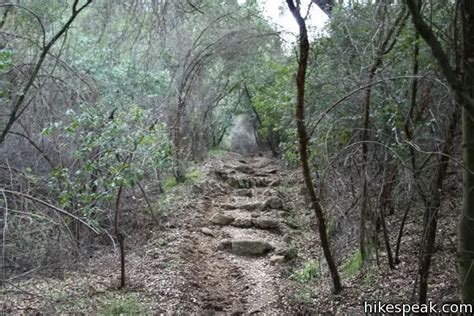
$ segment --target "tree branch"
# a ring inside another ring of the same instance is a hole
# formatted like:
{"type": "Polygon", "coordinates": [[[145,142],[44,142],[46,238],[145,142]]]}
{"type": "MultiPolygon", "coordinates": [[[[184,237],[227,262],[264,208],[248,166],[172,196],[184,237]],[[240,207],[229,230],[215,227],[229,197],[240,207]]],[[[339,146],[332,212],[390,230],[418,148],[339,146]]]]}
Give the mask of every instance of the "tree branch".
{"type": "Polygon", "coordinates": [[[423,19],[423,17],[417,5],[417,0],[404,0],[412,16],[412,19],[415,26],[420,35],[425,41],[431,49],[433,55],[437,61],[441,68],[443,74],[446,78],[448,83],[454,91],[459,89],[460,83],[458,78],[455,72],[450,63],[450,61],[447,55],[438,39],[432,30],[423,19]]]}

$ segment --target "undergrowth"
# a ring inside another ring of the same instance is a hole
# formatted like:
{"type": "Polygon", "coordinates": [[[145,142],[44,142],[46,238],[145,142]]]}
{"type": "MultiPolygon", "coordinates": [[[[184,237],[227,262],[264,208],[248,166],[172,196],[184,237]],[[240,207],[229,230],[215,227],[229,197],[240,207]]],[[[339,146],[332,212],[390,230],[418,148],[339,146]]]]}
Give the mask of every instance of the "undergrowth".
{"type": "Polygon", "coordinates": [[[292,279],[302,284],[305,284],[310,282],[319,277],[319,271],[318,266],[315,260],[309,260],[304,266],[304,267],[299,270],[295,271],[291,276],[291,280],[292,279]]]}
{"type": "Polygon", "coordinates": [[[360,251],[356,251],[342,266],[342,270],[347,276],[351,277],[356,275],[359,271],[362,265],[362,256],[360,251]]]}
{"type": "Polygon", "coordinates": [[[129,296],[124,298],[116,298],[110,299],[104,303],[102,310],[100,314],[108,316],[121,315],[141,315],[145,312],[142,305],[139,302],[135,296],[129,296]]]}

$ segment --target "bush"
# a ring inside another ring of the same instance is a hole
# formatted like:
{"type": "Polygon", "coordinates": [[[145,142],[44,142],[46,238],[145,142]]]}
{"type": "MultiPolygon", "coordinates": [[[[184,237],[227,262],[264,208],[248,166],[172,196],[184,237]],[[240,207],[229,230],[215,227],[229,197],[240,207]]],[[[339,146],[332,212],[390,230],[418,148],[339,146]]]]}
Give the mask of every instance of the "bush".
{"type": "Polygon", "coordinates": [[[316,262],[315,260],[311,260],[306,263],[306,265],[301,269],[296,271],[291,275],[291,279],[303,284],[308,283],[319,277],[318,267],[316,262]]]}
{"type": "Polygon", "coordinates": [[[354,255],[347,261],[346,261],[342,267],[342,271],[348,275],[349,276],[354,276],[357,274],[361,267],[363,262],[362,260],[362,256],[360,250],[359,250],[354,253],[354,255]]]}

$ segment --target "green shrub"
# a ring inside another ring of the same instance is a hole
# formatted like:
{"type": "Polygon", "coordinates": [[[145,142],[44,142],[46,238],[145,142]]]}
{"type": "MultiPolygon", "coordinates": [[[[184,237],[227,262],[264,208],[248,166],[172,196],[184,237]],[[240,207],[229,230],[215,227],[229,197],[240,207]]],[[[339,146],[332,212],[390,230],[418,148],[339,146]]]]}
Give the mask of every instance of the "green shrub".
{"type": "Polygon", "coordinates": [[[202,171],[199,169],[198,168],[194,168],[186,174],[186,178],[189,185],[189,183],[194,183],[202,179],[204,175],[202,171]]]}
{"type": "MultiPolygon", "coordinates": [[[[204,177],[204,175],[200,169],[196,168],[193,168],[185,174],[186,181],[183,183],[186,185],[192,184],[200,180],[204,177]]],[[[163,189],[165,190],[169,190],[177,186],[178,186],[178,182],[174,176],[169,176],[164,180],[163,185],[163,189]]]]}
{"type": "Polygon", "coordinates": [[[345,262],[342,267],[342,270],[346,275],[351,276],[355,276],[358,272],[360,269],[362,265],[362,256],[360,250],[359,250],[354,253],[354,255],[345,262]]]}
{"type": "Polygon", "coordinates": [[[291,276],[292,279],[298,282],[303,284],[308,283],[313,280],[319,277],[317,262],[314,260],[309,260],[303,268],[294,272],[291,276]]]}
{"type": "Polygon", "coordinates": [[[168,190],[174,187],[178,184],[175,177],[174,176],[170,176],[166,178],[163,183],[163,188],[164,190],[168,190]]]}

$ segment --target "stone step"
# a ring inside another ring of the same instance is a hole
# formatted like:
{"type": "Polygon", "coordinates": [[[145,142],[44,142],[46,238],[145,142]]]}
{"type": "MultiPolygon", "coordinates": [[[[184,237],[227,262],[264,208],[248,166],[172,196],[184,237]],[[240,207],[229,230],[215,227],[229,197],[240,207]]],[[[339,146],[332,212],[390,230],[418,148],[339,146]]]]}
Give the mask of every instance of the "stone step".
{"type": "Polygon", "coordinates": [[[232,215],[221,212],[217,212],[211,216],[209,220],[210,224],[220,226],[231,226],[241,228],[254,228],[263,230],[276,231],[281,231],[281,223],[278,219],[268,216],[244,216],[232,215]]]}
{"type": "Polygon", "coordinates": [[[239,210],[258,211],[262,211],[265,209],[275,209],[277,210],[284,209],[284,203],[282,199],[278,197],[274,196],[270,196],[270,197],[263,201],[257,201],[249,199],[234,199],[230,202],[222,203],[217,203],[213,206],[226,210],[239,210]]]}
{"type": "Polygon", "coordinates": [[[244,256],[261,256],[267,254],[275,249],[271,244],[263,240],[254,239],[256,240],[248,239],[236,239],[232,240],[226,239],[219,242],[218,249],[221,250],[228,251],[234,254],[244,256]]]}
{"type": "Polygon", "coordinates": [[[239,210],[256,211],[260,211],[264,209],[265,208],[265,204],[261,202],[255,202],[249,201],[251,202],[246,202],[238,203],[240,202],[232,203],[226,203],[216,204],[216,206],[226,210],[239,210]]]}

